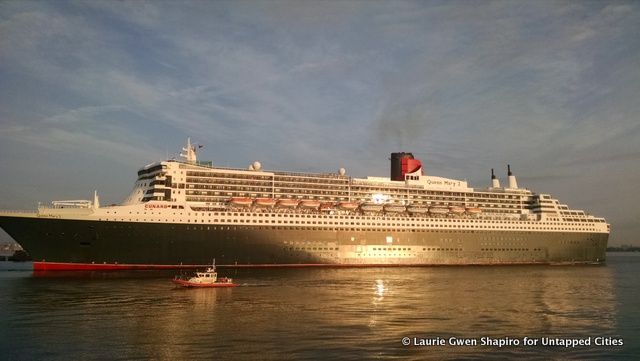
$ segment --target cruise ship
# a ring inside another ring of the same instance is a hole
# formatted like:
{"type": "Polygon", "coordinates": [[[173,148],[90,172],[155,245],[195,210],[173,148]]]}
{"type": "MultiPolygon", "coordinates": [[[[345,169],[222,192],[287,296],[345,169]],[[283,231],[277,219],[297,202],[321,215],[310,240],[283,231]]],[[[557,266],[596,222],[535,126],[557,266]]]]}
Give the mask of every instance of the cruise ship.
{"type": "Polygon", "coordinates": [[[509,166],[507,184],[502,186],[492,170],[491,182],[487,188],[471,188],[466,181],[425,174],[422,163],[409,152],[391,153],[390,177],[351,178],[343,169],[333,173],[314,173],[264,170],[258,161],[245,168],[219,167],[196,158],[197,147],[188,140],[179,159],[171,159],[147,165],[140,169],[133,190],[126,200],[119,205],[101,206],[96,192],[91,200],[54,201],[50,206],[39,206],[35,212],[0,211],[0,226],[32,256],[35,271],[60,270],[106,270],[187,268],[207,266],[214,257],[221,267],[394,266],[541,264],[596,264],[604,262],[610,227],[606,220],[569,207],[550,195],[520,188],[509,166]]]}

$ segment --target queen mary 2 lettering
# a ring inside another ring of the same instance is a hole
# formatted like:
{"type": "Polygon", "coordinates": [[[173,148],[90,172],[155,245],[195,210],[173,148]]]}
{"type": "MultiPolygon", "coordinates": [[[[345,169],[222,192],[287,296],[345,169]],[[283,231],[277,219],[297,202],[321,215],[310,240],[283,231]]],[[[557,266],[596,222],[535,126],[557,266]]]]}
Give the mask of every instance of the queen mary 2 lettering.
{"type": "Polygon", "coordinates": [[[465,181],[426,175],[421,163],[410,153],[391,153],[391,177],[353,178],[344,171],[323,174],[264,170],[258,161],[246,169],[217,167],[197,160],[196,147],[188,141],[180,160],[166,160],[140,168],[132,193],[122,204],[105,207],[99,205],[97,193],[92,200],[57,201],[34,212],[0,211],[0,226],[30,253],[34,261],[34,270],[92,270],[185,268],[206,265],[215,257],[220,266],[246,267],[480,265],[525,264],[587,264],[604,262],[610,226],[604,219],[570,208],[548,194],[536,193],[519,187],[509,168],[508,186],[503,187],[492,172],[491,186],[480,189],[470,188],[465,181]]]}

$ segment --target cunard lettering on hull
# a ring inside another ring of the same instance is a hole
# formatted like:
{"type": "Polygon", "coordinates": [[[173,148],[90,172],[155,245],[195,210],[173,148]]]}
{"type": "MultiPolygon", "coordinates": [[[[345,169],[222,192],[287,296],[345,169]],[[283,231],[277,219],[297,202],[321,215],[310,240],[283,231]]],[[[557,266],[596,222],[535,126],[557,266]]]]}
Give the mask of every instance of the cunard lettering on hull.
{"type": "Polygon", "coordinates": [[[516,179],[508,166],[508,186],[503,188],[493,171],[490,187],[479,189],[469,187],[466,181],[426,175],[421,162],[410,153],[391,153],[391,177],[356,178],[347,175],[345,170],[323,174],[264,170],[258,161],[245,169],[216,167],[210,162],[198,162],[195,151],[200,147],[188,141],[182,152],[183,160],[170,159],[140,168],[132,193],[120,205],[101,207],[96,192],[92,200],[57,201],[34,212],[0,212],[0,226],[32,255],[35,270],[77,269],[139,269],[193,267],[206,265],[214,257],[225,267],[382,266],[604,263],[609,230],[605,219],[570,208],[551,196],[518,187],[516,179]]]}

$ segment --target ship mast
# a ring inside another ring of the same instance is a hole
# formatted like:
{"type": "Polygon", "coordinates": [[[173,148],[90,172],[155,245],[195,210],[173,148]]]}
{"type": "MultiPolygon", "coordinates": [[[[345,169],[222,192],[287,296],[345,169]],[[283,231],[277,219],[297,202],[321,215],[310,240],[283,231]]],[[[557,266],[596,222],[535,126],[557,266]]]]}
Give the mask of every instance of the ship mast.
{"type": "Polygon", "coordinates": [[[190,138],[188,138],[186,147],[183,147],[182,150],[187,153],[180,153],[180,156],[184,157],[187,163],[196,163],[197,160],[196,155],[196,145],[192,145],[190,141],[190,138]]]}

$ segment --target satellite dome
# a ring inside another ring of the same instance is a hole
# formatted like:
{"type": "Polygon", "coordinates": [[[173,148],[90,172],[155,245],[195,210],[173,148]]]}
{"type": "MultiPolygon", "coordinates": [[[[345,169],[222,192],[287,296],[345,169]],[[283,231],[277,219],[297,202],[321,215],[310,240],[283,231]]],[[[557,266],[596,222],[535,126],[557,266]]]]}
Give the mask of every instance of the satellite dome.
{"type": "Polygon", "coordinates": [[[258,171],[261,170],[261,163],[259,161],[255,161],[252,165],[254,170],[258,171]]]}
{"type": "Polygon", "coordinates": [[[339,174],[340,176],[344,176],[346,173],[346,169],[344,168],[340,168],[339,170],[339,174]]]}

